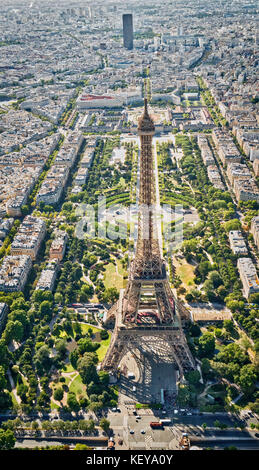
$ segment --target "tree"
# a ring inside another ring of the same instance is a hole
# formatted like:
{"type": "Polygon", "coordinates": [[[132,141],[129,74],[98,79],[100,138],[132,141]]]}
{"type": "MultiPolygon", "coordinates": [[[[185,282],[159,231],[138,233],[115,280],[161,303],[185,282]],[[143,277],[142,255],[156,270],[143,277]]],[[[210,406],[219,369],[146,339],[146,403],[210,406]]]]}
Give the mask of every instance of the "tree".
{"type": "Polygon", "coordinates": [[[54,296],[55,303],[60,304],[62,304],[63,300],[63,297],[61,293],[60,292],[56,292],[54,296]]]}
{"type": "Polygon", "coordinates": [[[108,334],[107,330],[101,330],[100,332],[100,336],[102,340],[105,340],[109,338],[109,332],[108,334]]]}
{"type": "Polygon", "coordinates": [[[81,323],[75,322],[73,326],[75,334],[82,335],[82,328],[80,324],[81,323]]]}
{"type": "Polygon", "coordinates": [[[57,401],[62,401],[64,394],[64,392],[62,388],[57,388],[54,392],[54,399],[57,401]]]}
{"type": "Polygon", "coordinates": [[[94,402],[90,403],[89,408],[89,410],[95,412],[103,408],[103,403],[100,401],[96,402],[94,402]]]}
{"type": "Polygon", "coordinates": [[[69,391],[67,399],[67,404],[72,411],[78,411],[79,409],[79,404],[74,393],[69,391]]]}
{"type": "Polygon", "coordinates": [[[110,421],[105,418],[102,418],[100,421],[100,426],[107,434],[110,427],[110,421]]]}
{"type": "Polygon", "coordinates": [[[39,423],[37,421],[33,421],[31,424],[31,428],[36,431],[39,429],[39,423]]]}
{"type": "Polygon", "coordinates": [[[249,407],[251,410],[253,412],[257,414],[259,413],[259,398],[257,398],[254,403],[252,402],[248,403],[249,407]]]}
{"type": "Polygon", "coordinates": [[[98,382],[98,376],[96,368],[96,364],[98,363],[98,358],[96,354],[97,353],[87,352],[77,361],[77,367],[78,371],[81,376],[83,383],[88,384],[92,381],[96,383],[98,382]]]}
{"type": "Polygon", "coordinates": [[[259,305],[259,294],[257,293],[253,294],[252,293],[249,297],[249,302],[252,303],[256,303],[254,304],[259,305]]]}
{"type": "Polygon", "coordinates": [[[9,450],[14,448],[15,444],[15,439],[13,431],[9,430],[10,429],[5,430],[0,428],[0,450],[9,450]]]}
{"type": "Polygon", "coordinates": [[[66,351],[66,341],[61,339],[59,341],[58,339],[55,345],[56,350],[63,356],[65,355],[66,351]]]}
{"type": "Polygon", "coordinates": [[[44,391],[41,391],[39,396],[38,399],[38,404],[40,407],[44,407],[48,405],[50,401],[50,399],[47,393],[43,390],[44,391]]]}
{"type": "Polygon", "coordinates": [[[178,391],[177,401],[180,406],[188,406],[190,402],[191,398],[190,388],[188,386],[184,385],[180,385],[178,391]]]}
{"type": "Polygon", "coordinates": [[[7,384],[7,382],[5,376],[5,372],[3,366],[0,366],[0,392],[4,390],[6,388],[7,384]]]}
{"type": "Polygon", "coordinates": [[[92,448],[84,444],[80,444],[78,442],[75,446],[75,450],[89,450],[92,448]]]}
{"type": "Polygon", "coordinates": [[[232,333],[233,333],[234,329],[234,324],[232,320],[230,320],[226,319],[225,321],[224,319],[223,326],[227,332],[232,333]]]}
{"type": "Polygon", "coordinates": [[[209,279],[212,283],[215,288],[219,287],[222,283],[222,280],[218,272],[216,271],[211,271],[209,275],[209,279]]]}
{"type": "Polygon", "coordinates": [[[191,336],[195,337],[199,337],[201,333],[201,330],[198,324],[196,323],[191,323],[190,328],[189,326],[189,331],[191,335],[191,336]]]}
{"type": "Polygon", "coordinates": [[[201,373],[197,370],[193,371],[191,371],[186,374],[186,377],[189,383],[194,386],[198,384],[201,377],[200,374],[201,373]]]}
{"type": "Polygon", "coordinates": [[[35,365],[38,371],[39,375],[43,375],[43,372],[49,370],[51,366],[52,362],[50,356],[50,351],[47,345],[43,345],[45,346],[40,347],[35,354],[34,359],[35,365]]]}
{"type": "Polygon", "coordinates": [[[218,353],[217,357],[217,361],[221,361],[228,364],[233,363],[237,363],[241,365],[243,365],[247,362],[248,358],[244,351],[241,348],[238,344],[232,343],[223,347],[221,351],[218,353]]]}
{"type": "Polygon", "coordinates": [[[246,365],[245,365],[241,368],[239,377],[237,380],[242,390],[245,395],[248,395],[254,390],[256,382],[257,376],[254,366],[252,364],[248,364],[246,365]]]}
{"type": "Polygon", "coordinates": [[[215,420],[214,423],[214,427],[219,427],[220,429],[221,424],[219,420],[215,420]]]}
{"type": "Polygon", "coordinates": [[[77,369],[77,362],[79,358],[79,353],[78,349],[76,349],[70,353],[69,358],[70,362],[74,369],[77,369]]]}
{"type": "Polygon", "coordinates": [[[27,387],[26,385],[22,383],[17,386],[17,393],[20,397],[23,402],[26,402],[28,389],[28,385],[27,387]]]}
{"type": "Polygon", "coordinates": [[[226,232],[229,232],[233,230],[240,230],[241,228],[241,222],[237,219],[231,219],[224,224],[224,229],[225,227],[226,232]]]}
{"type": "Polygon", "coordinates": [[[49,318],[51,316],[52,310],[52,306],[51,302],[47,301],[43,301],[40,305],[39,312],[40,310],[40,316],[42,317],[47,316],[49,318]]]}
{"type": "Polygon", "coordinates": [[[215,338],[213,334],[211,333],[205,333],[199,338],[198,343],[198,348],[199,356],[202,357],[212,357],[213,354],[215,349],[215,338]]]}
{"type": "Polygon", "coordinates": [[[6,328],[4,334],[5,341],[8,343],[13,340],[20,342],[23,336],[24,330],[22,323],[17,320],[15,321],[9,320],[6,326],[6,328]]]}
{"type": "Polygon", "coordinates": [[[119,294],[118,290],[114,287],[113,287],[106,289],[102,296],[102,298],[103,302],[108,303],[114,304],[118,299],[119,298],[119,294]]]}
{"type": "Polygon", "coordinates": [[[105,371],[100,371],[99,374],[99,379],[101,384],[105,386],[108,386],[109,382],[109,373],[105,371]]]}
{"type": "Polygon", "coordinates": [[[13,401],[12,403],[12,398],[10,393],[6,391],[2,391],[1,393],[0,391],[0,409],[2,410],[6,410],[12,407],[13,401]]]}
{"type": "Polygon", "coordinates": [[[195,272],[197,271],[200,275],[203,281],[205,279],[207,275],[211,268],[211,265],[209,261],[203,261],[201,262],[200,262],[195,271],[195,272]]]}

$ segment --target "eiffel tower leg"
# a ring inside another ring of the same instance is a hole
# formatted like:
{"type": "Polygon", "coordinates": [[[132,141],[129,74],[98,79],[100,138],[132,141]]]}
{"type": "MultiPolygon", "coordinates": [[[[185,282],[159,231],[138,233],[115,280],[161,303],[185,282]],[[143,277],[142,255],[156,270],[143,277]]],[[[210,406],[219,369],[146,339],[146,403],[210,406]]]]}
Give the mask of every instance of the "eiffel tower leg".
{"type": "Polygon", "coordinates": [[[181,377],[187,372],[197,369],[195,363],[185,339],[183,332],[179,330],[175,335],[169,335],[167,340],[170,345],[179,368],[180,373],[181,377]]]}

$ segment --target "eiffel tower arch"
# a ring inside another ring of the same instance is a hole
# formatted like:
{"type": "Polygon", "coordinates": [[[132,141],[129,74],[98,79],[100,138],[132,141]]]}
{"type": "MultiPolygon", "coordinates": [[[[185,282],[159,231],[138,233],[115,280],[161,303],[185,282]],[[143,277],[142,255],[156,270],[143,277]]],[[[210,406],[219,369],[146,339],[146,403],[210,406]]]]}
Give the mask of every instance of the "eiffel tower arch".
{"type": "Polygon", "coordinates": [[[178,369],[182,378],[186,372],[196,368],[194,360],[188,346],[182,327],[181,320],[188,321],[188,311],[174,296],[167,278],[165,264],[161,256],[157,232],[157,225],[154,208],[155,199],[152,145],[152,139],[155,132],[155,127],[153,121],[149,115],[147,107],[147,100],[145,99],[144,113],[139,120],[138,131],[141,140],[138,234],[135,256],[131,263],[128,283],[125,290],[121,290],[119,299],[108,312],[106,324],[113,321],[115,325],[110,345],[101,366],[105,370],[116,372],[123,357],[130,351],[139,350],[141,354],[151,355],[159,360],[168,361],[178,369]]]}

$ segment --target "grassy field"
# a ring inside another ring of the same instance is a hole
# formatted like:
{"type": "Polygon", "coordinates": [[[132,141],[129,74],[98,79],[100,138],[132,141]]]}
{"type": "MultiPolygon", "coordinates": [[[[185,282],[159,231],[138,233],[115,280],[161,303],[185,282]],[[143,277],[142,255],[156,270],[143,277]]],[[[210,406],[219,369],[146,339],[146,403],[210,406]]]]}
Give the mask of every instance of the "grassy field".
{"type": "Polygon", "coordinates": [[[70,392],[74,392],[77,395],[81,395],[86,393],[86,388],[82,381],[81,377],[79,374],[71,383],[69,389],[70,392]]]}
{"type": "Polygon", "coordinates": [[[54,409],[58,410],[60,407],[55,403],[51,400],[51,410],[56,410],[54,409]]]}
{"type": "Polygon", "coordinates": [[[109,332],[109,338],[107,339],[102,341],[101,344],[100,348],[97,351],[97,353],[99,361],[100,363],[104,358],[110,343],[111,338],[111,334],[109,332]]]}
{"type": "Polygon", "coordinates": [[[65,372],[73,372],[75,370],[71,364],[70,363],[66,365],[63,370],[65,372]]]}
{"type": "Polygon", "coordinates": [[[125,287],[125,281],[127,281],[123,279],[123,275],[127,273],[126,272],[122,266],[122,265],[120,260],[116,260],[117,266],[117,270],[116,267],[113,263],[109,263],[106,267],[106,269],[104,275],[104,283],[106,290],[107,288],[116,287],[118,290],[125,287]]]}
{"type": "Polygon", "coordinates": [[[189,287],[194,285],[194,280],[193,282],[194,276],[194,271],[195,267],[184,260],[175,260],[174,258],[174,264],[176,268],[176,274],[181,278],[183,285],[187,290],[189,287]]]}
{"type": "Polygon", "coordinates": [[[13,404],[14,405],[18,405],[18,403],[14,394],[12,390],[11,392],[11,396],[13,404]]]}

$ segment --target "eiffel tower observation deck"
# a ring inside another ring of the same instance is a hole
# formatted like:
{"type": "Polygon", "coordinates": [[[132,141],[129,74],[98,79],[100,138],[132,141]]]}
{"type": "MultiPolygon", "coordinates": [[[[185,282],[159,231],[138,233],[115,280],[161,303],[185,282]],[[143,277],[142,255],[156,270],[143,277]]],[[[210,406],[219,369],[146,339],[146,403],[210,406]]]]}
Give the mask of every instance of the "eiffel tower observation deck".
{"type": "Polygon", "coordinates": [[[119,301],[109,310],[107,318],[108,322],[113,318],[115,325],[112,340],[102,365],[103,369],[111,369],[115,370],[123,356],[129,350],[140,349],[144,355],[151,343],[152,354],[158,354],[162,360],[166,358],[174,363],[183,375],[185,371],[195,369],[195,363],[189,350],[181,324],[181,315],[186,321],[186,312],[183,308],[179,310],[177,301],[174,297],[167,278],[165,264],[162,258],[157,234],[158,228],[156,217],[156,210],[154,166],[152,146],[152,139],[155,133],[154,122],[148,112],[147,98],[144,104],[144,111],[138,122],[138,133],[141,145],[140,162],[139,207],[138,218],[138,235],[134,259],[131,263],[128,283],[125,290],[121,289],[119,301]]]}

